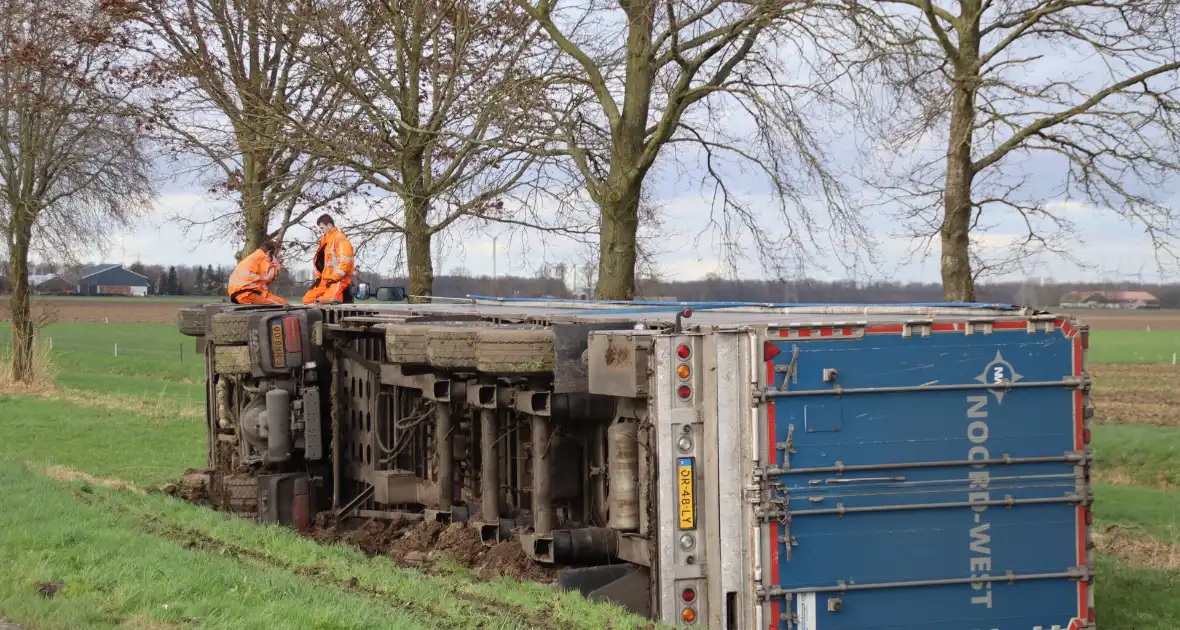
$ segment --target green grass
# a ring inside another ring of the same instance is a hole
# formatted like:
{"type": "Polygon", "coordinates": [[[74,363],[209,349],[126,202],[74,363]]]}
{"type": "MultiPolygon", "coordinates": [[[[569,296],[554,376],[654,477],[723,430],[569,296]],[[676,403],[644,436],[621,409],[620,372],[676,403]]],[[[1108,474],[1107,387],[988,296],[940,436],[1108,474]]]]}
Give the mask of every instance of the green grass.
{"type": "Polygon", "coordinates": [[[175,409],[164,407],[137,412],[123,409],[85,406],[59,399],[0,395],[0,443],[4,444],[1,455],[12,460],[70,467],[96,476],[117,478],[144,486],[157,486],[176,480],[185,468],[204,466],[207,448],[203,418],[178,418],[175,409]]]}
{"type": "Polygon", "coordinates": [[[0,549],[5,559],[4,579],[0,581],[0,611],[11,620],[40,630],[117,627],[128,622],[170,624],[207,628],[512,628],[525,621],[531,627],[574,628],[635,628],[639,622],[615,608],[598,605],[538,585],[477,582],[463,575],[443,575],[425,579],[412,571],[399,569],[388,558],[367,558],[352,549],[322,546],[280,528],[261,527],[159,495],[142,497],[48,479],[0,459],[0,549]],[[65,587],[52,599],[35,595],[39,584],[61,580],[65,587]]]}
{"type": "Polygon", "coordinates": [[[1154,539],[1171,545],[1180,545],[1180,493],[1137,486],[1094,484],[1095,502],[1094,511],[1096,522],[1100,527],[1115,524],[1135,528],[1154,539]]]}
{"type": "Polygon", "coordinates": [[[1095,603],[1098,627],[1104,630],[1174,630],[1180,626],[1180,597],[1175,596],[1180,590],[1180,572],[1127,566],[1106,558],[1099,557],[1096,564],[1095,603]]]}
{"type": "MultiPolygon", "coordinates": [[[[1148,486],[1157,485],[1180,486],[1180,430],[1148,425],[1114,425],[1094,425],[1092,442],[1095,459],[1095,471],[1100,472],[1120,472],[1130,476],[1138,484],[1148,486]]],[[[1180,504],[1177,504],[1177,514],[1180,519],[1180,504]]]]}
{"type": "Polygon", "coordinates": [[[1091,332],[1088,360],[1093,364],[1171,364],[1173,353],[1180,353],[1180,330],[1163,330],[1157,331],[1135,330],[1101,330],[1091,332]]]}
{"type": "MultiPolygon", "coordinates": [[[[46,326],[39,334],[38,339],[47,344],[51,341],[60,374],[92,374],[145,377],[156,380],[201,382],[204,378],[203,357],[195,352],[194,339],[179,333],[174,324],[152,323],[72,323],[46,326]]],[[[0,326],[0,346],[11,344],[11,328],[0,326]]]]}

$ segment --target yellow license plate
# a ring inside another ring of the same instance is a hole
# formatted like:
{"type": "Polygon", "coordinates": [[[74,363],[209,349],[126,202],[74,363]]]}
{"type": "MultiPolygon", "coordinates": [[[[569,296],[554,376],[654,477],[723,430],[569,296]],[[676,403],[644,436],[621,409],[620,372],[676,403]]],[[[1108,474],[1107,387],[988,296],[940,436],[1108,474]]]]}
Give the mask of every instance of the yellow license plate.
{"type": "Polygon", "coordinates": [[[278,322],[271,325],[271,341],[273,361],[276,368],[280,368],[285,367],[285,352],[283,342],[282,326],[278,322]]]}
{"type": "Polygon", "coordinates": [[[694,463],[693,458],[682,458],[678,460],[677,473],[679,525],[679,529],[695,529],[694,463]]]}

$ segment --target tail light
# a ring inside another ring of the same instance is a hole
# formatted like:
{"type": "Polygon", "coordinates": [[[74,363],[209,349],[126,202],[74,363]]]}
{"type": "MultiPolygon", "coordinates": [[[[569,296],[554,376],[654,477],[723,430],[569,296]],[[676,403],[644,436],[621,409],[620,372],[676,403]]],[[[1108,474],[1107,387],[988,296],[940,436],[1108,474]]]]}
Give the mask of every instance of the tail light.
{"type": "Polygon", "coordinates": [[[283,320],[283,328],[285,339],[285,346],[287,351],[293,353],[301,351],[301,328],[298,318],[294,317],[285,317],[283,320]]]}

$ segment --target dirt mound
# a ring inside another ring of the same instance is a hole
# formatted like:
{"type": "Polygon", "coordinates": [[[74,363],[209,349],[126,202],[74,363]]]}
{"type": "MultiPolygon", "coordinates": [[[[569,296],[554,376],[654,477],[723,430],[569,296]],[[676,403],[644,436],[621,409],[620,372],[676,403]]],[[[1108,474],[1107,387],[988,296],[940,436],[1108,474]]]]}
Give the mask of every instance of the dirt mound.
{"type": "Polygon", "coordinates": [[[556,580],[556,570],[533,562],[525,553],[518,540],[509,540],[497,544],[489,549],[483,561],[476,569],[476,573],[481,580],[492,580],[503,577],[547,583],[551,583],[556,580]]]}
{"type": "Polygon", "coordinates": [[[441,556],[445,556],[467,568],[473,568],[485,555],[488,549],[483,544],[477,529],[460,525],[452,525],[444,530],[438,537],[434,552],[441,556]]]}
{"type": "Polygon", "coordinates": [[[445,527],[442,523],[434,521],[422,521],[403,532],[400,536],[385,548],[385,553],[400,563],[413,564],[418,564],[427,559],[427,554],[434,548],[435,544],[445,527]]]}
{"type": "Polygon", "coordinates": [[[329,514],[321,512],[316,524],[307,535],[318,542],[325,543],[337,543],[356,547],[371,555],[383,555],[414,524],[407,520],[388,521],[373,519],[362,521],[349,521],[339,525],[329,523],[326,518],[329,514]]]}

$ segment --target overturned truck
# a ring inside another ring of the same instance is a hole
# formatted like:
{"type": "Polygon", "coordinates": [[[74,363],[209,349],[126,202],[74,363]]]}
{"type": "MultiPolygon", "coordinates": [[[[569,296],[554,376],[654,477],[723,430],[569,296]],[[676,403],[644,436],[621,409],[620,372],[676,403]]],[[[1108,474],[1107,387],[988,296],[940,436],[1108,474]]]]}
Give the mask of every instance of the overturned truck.
{"type": "Polygon", "coordinates": [[[1093,628],[1089,402],[1085,328],[1067,317],[1003,305],[834,306],[562,302],[477,297],[422,304],[361,304],[281,307],[217,304],[180,310],[179,326],[206,356],[208,443],[212,501],[224,509],[305,530],[319,517],[435,520],[475,527],[486,544],[517,539],[532,560],[561,568],[560,584],[664,622],[726,629],[1009,628],[1093,628]]]}

